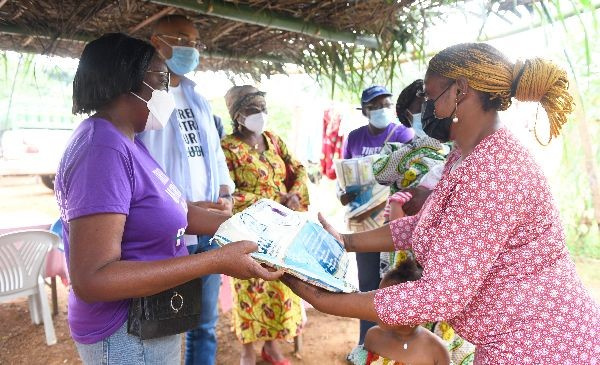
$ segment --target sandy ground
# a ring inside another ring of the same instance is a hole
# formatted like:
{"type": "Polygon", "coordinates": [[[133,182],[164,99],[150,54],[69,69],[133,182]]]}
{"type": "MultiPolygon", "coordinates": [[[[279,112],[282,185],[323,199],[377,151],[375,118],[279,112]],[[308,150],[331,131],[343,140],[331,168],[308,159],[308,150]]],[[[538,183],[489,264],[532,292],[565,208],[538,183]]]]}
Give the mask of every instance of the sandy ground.
{"type": "MultiPolygon", "coordinates": [[[[36,326],[31,323],[26,300],[22,299],[7,303],[0,304],[0,364],[74,364],[79,362],[75,347],[70,337],[66,317],[66,299],[67,289],[59,282],[59,314],[54,317],[54,322],[58,343],[50,347],[46,346],[43,325],[36,326]]],[[[57,219],[58,213],[52,192],[41,184],[37,177],[0,177],[0,230],[12,227],[24,227],[50,223],[57,219]]],[[[345,364],[345,355],[351,350],[358,335],[358,321],[328,316],[309,308],[307,312],[309,320],[303,334],[303,347],[300,359],[292,358],[294,364],[345,364]]],[[[239,345],[230,328],[230,314],[223,314],[219,320],[218,329],[219,350],[217,363],[226,365],[239,363],[239,345]]],[[[591,291],[596,300],[600,302],[600,273],[597,269],[600,262],[583,259],[576,259],[577,267],[583,281],[591,291]]],[[[320,202],[325,214],[332,217],[335,225],[341,218],[334,207],[335,198],[323,191],[317,191],[313,196],[313,202],[320,202]]],[[[284,347],[286,356],[292,357],[293,345],[288,343],[284,347]]],[[[261,349],[257,343],[257,355],[261,349]]]]}
{"type": "MultiPolygon", "coordinates": [[[[26,299],[0,304],[0,364],[42,364],[47,365],[70,364],[80,364],[76,349],[70,336],[67,322],[66,305],[67,289],[59,282],[59,314],[53,318],[58,344],[51,346],[46,346],[43,325],[33,325],[30,318],[26,299]]],[[[330,316],[318,312],[313,309],[308,309],[307,314],[309,319],[303,333],[303,345],[300,359],[293,356],[293,344],[282,344],[286,357],[290,358],[293,364],[319,365],[324,364],[345,364],[345,355],[352,349],[354,342],[358,336],[358,321],[330,316]]],[[[230,327],[230,313],[220,315],[217,331],[219,345],[218,349],[217,364],[227,365],[239,363],[239,347],[238,342],[230,327]]],[[[260,353],[260,342],[256,347],[256,353],[260,353]]]]}
{"type": "MultiPolygon", "coordinates": [[[[43,325],[36,326],[31,323],[26,298],[19,299],[12,302],[0,304],[0,364],[80,364],[75,347],[71,339],[66,319],[66,302],[67,290],[58,280],[59,314],[53,318],[58,343],[51,347],[46,346],[43,325]]],[[[284,353],[296,364],[345,364],[345,355],[351,350],[358,336],[358,321],[325,315],[309,308],[307,314],[309,319],[303,333],[303,346],[300,354],[301,358],[293,357],[293,344],[283,344],[284,353]]],[[[38,177],[0,177],[0,230],[16,227],[27,227],[51,223],[56,220],[59,214],[54,199],[53,193],[42,184],[38,177]]],[[[219,343],[217,363],[226,365],[239,363],[239,344],[230,327],[230,313],[221,314],[218,326],[218,339],[219,343]]],[[[257,354],[260,354],[260,342],[256,347],[257,354]]],[[[48,287],[48,297],[50,301],[50,292],[48,287]]],[[[324,201],[316,197],[315,201],[324,201]]]]}

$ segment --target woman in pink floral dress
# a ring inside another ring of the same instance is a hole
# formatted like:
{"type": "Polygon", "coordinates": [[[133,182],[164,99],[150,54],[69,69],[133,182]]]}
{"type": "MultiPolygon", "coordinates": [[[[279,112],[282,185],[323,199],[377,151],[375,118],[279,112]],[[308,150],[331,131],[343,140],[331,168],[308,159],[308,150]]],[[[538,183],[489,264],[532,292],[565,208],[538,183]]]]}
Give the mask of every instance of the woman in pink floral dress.
{"type": "MultiPolygon", "coordinates": [[[[456,148],[448,159],[442,178],[418,215],[395,220],[388,225],[372,231],[341,236],[323,220],[324,226],[344,243],[348,251],[367,252],[412,248],[424,271],[421,279],[366,293],[343,294],[329,293],[287,276],[283,279],[295,292],[323,312],[392,324],[408,325],[445,320],[465,339],[476,345],[475,364],[600,364],[600,310],[581,283],[567,249],[562,225],[546,179],[529,151],[500,123],[498,111],[508,109],[512,96],[521,101],[540,101],[548,115],[551,137],[557,136],[573,106],[565,72],[550,62],[534,59],[512,63],[492,46],[477,43],[456,45],[443,50],[430,61],[425,80],[425,97],[438,118],[453,117],[453,122],[444,127],[437,124],[437,136],[445,135],[455,142],[456,148]]],[[[425,132],[433,127],[424,123],[425,132]]]]}

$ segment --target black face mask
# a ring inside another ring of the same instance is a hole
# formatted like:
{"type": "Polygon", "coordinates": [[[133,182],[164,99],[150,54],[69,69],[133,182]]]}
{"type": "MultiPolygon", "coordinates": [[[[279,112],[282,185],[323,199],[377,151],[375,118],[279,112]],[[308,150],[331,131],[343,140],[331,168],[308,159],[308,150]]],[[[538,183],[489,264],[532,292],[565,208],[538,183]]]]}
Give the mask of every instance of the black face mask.
{"type": "Polygon", "coordinates": [[[422,113],[421,117],[423,130],[425,134],[432,138],[436,139],[443,143],[448,142],[450,138],[450,129],[452,122],[452,118],[448,117],[448,118],[439,119],[435,118],[434,112],[435,104],[435,100],[428,100],[423,103],[422,109],[422,113]]]}

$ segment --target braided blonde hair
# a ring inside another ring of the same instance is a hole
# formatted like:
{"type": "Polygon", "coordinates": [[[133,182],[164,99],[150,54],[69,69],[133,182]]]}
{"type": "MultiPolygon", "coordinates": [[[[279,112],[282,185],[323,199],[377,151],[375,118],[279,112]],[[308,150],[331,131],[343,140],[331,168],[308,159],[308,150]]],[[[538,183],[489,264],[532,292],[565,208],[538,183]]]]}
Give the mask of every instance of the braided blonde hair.
{"type": "MultiPolygon", "coordinates": [[[[464,43],[449,47],[440,52],[430,60],[427,72],[437,74],[454,80],[464,76],[468,80],[469,86],[476,90],[486,93],[492,103],[496,105],[499,111],[506,110],[511,104],[512,96],[521,101],[540,102],[548,116],[550,127],[550,138],[548,142],[559,135],[562,127],[567,122],[567,115],[574,110],[574,101],[568,90],[569,83],[566,72],[561,68],[552,62],[538,58],[520,60],[513,64],[497,49],[485,43],[464,43]]],[[[543,144],[539,139],[536,133],[539,142],[543,144]]]]}

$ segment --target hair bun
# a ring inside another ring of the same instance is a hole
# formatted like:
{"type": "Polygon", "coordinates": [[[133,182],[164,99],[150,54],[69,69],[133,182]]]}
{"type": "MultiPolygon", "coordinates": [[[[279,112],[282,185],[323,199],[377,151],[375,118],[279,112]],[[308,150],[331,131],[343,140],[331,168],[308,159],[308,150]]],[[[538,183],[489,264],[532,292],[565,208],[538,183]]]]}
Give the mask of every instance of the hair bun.
{"type": "Polygon", "coordinates": [[[518,101],[533,102],[541,102],[543,98],[554,85],[558,82],[561,88],[563,83],[568,87],[566,72],[551,62],[538,58],[524,60],[518,60],[515,64],[513,70],[513,95],[518,101]]]}
{"type": "Polygon", "coordinates": [[[574,107],[574,102],[572,97],[568,91],[569,84],[567,74],[561,67],[550,61],[539,58],[516,61],[513,70],[513,87],[511,91],[515,98],[520,101],[529,102],[540,102],[544,108],[548,116],[550,124],[550,139],[559,135],[561,127],[567,120],[567,115],[573,111],[574,107]]]}

